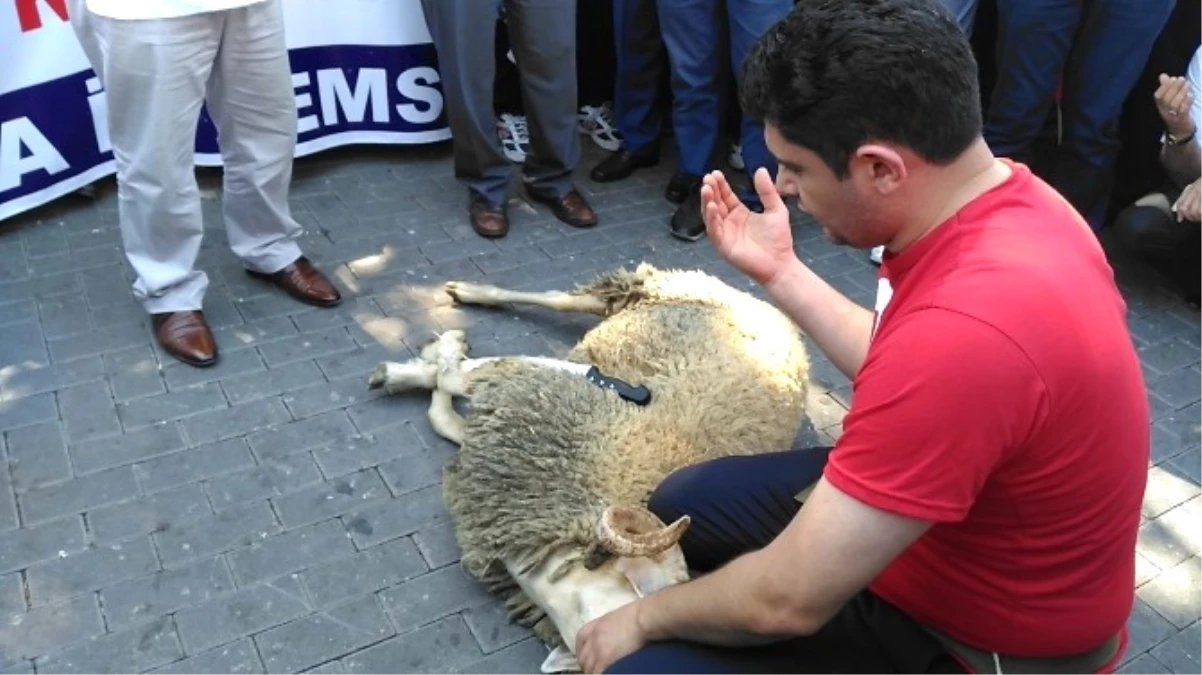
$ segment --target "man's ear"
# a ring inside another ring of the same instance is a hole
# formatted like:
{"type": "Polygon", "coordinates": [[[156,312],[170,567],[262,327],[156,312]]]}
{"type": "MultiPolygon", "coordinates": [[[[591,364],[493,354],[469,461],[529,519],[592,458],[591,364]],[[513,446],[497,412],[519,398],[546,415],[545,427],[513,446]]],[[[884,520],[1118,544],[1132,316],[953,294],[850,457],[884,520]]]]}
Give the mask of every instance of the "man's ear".
{"type": "Polygon", "coordinates": [[[541,665],[541,672],[546,674],[571,672],[576,673],[580,672],[581,668],[576,658],[570,651],[563,647],[556,647],[547,657],[541,665]]]}
{"type": "Polygon", "coordinates": [[[888,145],[875,143],[861,145],[849,160],[854,177],[862,183],[862,187],[872,189],[882,195],[887,195],[898,189],[904,182],[908,175],[908,170],[905,159],[896,149],[888,145]]]}

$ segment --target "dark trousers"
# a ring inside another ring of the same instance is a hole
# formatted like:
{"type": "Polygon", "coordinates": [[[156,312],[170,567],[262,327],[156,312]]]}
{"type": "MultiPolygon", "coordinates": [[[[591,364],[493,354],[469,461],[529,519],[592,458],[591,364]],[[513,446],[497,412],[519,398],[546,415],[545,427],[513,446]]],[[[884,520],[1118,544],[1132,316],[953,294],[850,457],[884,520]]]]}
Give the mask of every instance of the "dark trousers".
{"type": "MultiPolygon", "coordinates": [[[[901,612],[866,590],[852,599],[829,623],[813,635],[750,648],[721,648],[680,641],[656,642],[615,663],[607,672],[614,673],[832,673],[836,672],[909,673],[964,672],[940,644],[901,612]]],[[[755,456],[725,458],[679,470],[667,478],[651,496],[649,508],[667,523],[687,513],[693,521],[680,543],[689,566],[700,573],[710,572],[742,554],[764,547],[786,527],[801,506],[793,497],[820,479],[830,448],[815,448],[755,456]]]]}
{"type": "Polygon", "coordinates": [[[1179,222],[1170,208],[1180,194],[1180,189],[1166,188],[1146,195],[1119,213],[1114,222],[1115,234],[1120,244],[1145,263],[1156,269],[1176,285],[1186,298],[1196,303],[1202,283],[1202,230],[1198,223],[1179,222]]]}
{"type": "Polygon", "coordinates": [[[997,0],[998,48],[997,76],[985,126],[985,137],[995,154],[1028,163],[1064,195],[1097,230],[1104,223],[1109,186],[1119,145],[1117,128],[1124,102],[1140,75],[1152,47],[1172,11],[1174,0],[997,0]],[[1053,106],[1057,87],[1062,83],[1063,135],[1049,167],[1035,165],[1035,144],[1053,106]]]}
{"type": "MultiPolygon", "coordinates": [[[[613,100],[616,56],[614,39],[613,0],[577,0],[576,37],[576,62],[579,106],[597,106],[613,100]]],[[[506,21],[498,20],[496,30],[496,53],[497,67],[494,92],[494,108],[497,113],[525,114],[521,94],[521,78],[517,66],[509,61],[507,55],[510,48],[506,21]]]]}
{"type": "MultiPolygon", "coordinates": [[[[627,149],[634,152],[653,151],[664,128],[664,112],[659,88],[665,69],[669,70],[673,97],[672,122],[677,142],[677,167],[683,173],[699,176],[710,170],[721,136],[723,78],[731,69],[740,82],[742,78],[742,64],[755,41],[792,9],[792,0],[633,0],[614,0],[614,15],[617,50],[617,74],[615,86],[615,115],[627,149]],[[722,67],[723,54],[729,54],[730,70],[722,67]],[[723,26],[729,27],[726,37],[719,33],[723,26]]],[[[741,121],[739,133],[748,175],[765,166],[775,176],[776,164],[764,142],[762,126],[750,120],[741,121]]]]}

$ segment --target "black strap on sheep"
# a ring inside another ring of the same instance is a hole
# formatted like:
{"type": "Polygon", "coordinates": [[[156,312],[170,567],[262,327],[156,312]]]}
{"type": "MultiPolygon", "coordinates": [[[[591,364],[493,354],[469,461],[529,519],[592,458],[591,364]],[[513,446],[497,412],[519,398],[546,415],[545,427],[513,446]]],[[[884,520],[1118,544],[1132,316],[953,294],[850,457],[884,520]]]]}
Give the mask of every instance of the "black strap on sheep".
{"type": "Polygon", "coordinates": [[[586,374],[586,379],[600,388],[614,391],[623,399],[641,406],[647,405],[651,399],[651,391],[643,385],[633,386],[619,378],[603,375],[596,366],[592,366],[586,374]]]}

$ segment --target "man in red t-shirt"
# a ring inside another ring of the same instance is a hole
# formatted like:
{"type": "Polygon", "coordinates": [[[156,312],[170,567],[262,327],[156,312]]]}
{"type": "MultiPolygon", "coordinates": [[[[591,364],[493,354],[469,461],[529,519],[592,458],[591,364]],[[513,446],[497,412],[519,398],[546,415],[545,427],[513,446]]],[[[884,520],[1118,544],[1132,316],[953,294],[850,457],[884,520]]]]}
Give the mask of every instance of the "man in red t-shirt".
{"type": "Polygon", "coordinates": [[[650,507],[667,522],[688,513],[693,522],[681,545],[691,567],[708,574],[641,599],[593,622],[580,631],[575,652],[585,672],[1094,672],[1111,670],[1126,648],[1125,626],[1133,604],[1135,542],[1150,450],[1146,389],[1111,269],[1089,227],[1065,200],[1023,166],[995,158],[982,139],[974,57],[954,19],[934,0],[800,0],[792,14],[767,34],[748,58],[742,96],[746,113],[764,121],[767,144],[781,164],[775,188],[764,171],[754,179],[765,211],[751,214],[718,171],[705,179],[703,206],[709,236],[720,255],[763,287],[854,384],[852,404],[836,446],[719,460],[677,471],[652,496],[650,507]],[[795,197],[832,241],[857,248],[886,247],[874,312],[858,306],[818,277],[795,255],[784,197],[795,197]]]}

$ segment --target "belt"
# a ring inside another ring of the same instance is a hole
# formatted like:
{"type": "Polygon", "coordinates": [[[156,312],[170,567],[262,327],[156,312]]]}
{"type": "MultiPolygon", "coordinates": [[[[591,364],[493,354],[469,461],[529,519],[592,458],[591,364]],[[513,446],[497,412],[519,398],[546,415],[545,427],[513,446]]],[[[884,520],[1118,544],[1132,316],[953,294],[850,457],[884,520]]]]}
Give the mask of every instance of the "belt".
{"type": "Polygon", "coordinates": [[[977,673],[1006,673],[1047,674],[1070,673],[1096,673],[1113,660],[1122,645],[1121,634],[1116,634],[1094,649],[1078,654],[1054,657],[1016,657],[982,650],[960,642],[928,626],[922,626],[952,654],[960,659],[977,673]]]}

